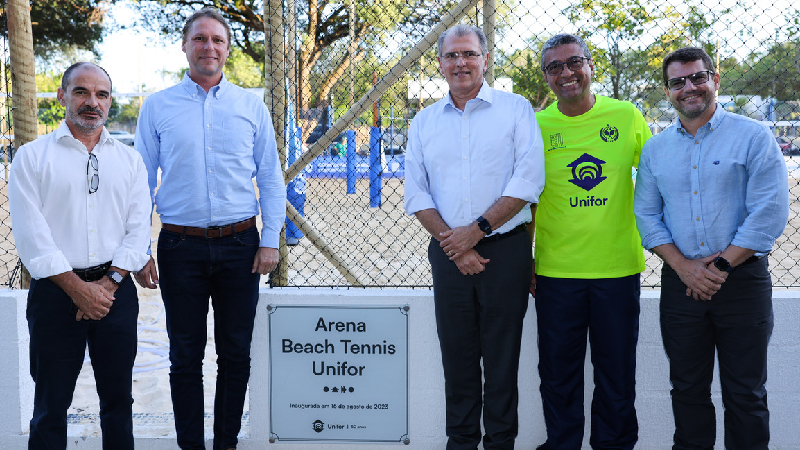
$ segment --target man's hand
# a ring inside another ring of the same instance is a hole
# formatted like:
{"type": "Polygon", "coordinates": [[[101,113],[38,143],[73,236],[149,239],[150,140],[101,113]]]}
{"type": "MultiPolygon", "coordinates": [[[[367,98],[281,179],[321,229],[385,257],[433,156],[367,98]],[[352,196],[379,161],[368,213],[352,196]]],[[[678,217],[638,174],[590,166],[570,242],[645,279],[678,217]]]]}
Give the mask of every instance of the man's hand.
{"type": "Polygon", "coordinates": [[[266,247],[260,247],[254,259],[251,273],[258,273],[262,275],[265,275],[273,271],[277,266],[278,260],[279,258],[277,249],[266,247]]]}
{"type": "Polygon", "coordinates": [[[440,233],[440,246],[448,256],[451,261],[455,261],[459,258],[464,255],[476,245],[486,235],[482,232],[475,221],[469,225],[458,227],[440,233]]]}
{"type": "Polygon", "coordinates": [[[727,276],[721,276],[719,271],[712,265],[713,271],[708,267],[719,254],[717,253],[704,258],[695,260],[685,260],[680,264],[673,268],[678,274],[681,280],[687,287],[686,295],[691,296],[696,300],[703,300],[708,301],[721,287],[727,276]]]}
{"type": "Polygon", "coordinates": [[[155,263],[152,255],[149,260],[142,269],[135,273],[134,277],[141,286],[145,288],[153,289],[157,288],[159,281],[158,275],[155,263]]]}
{"type": "Polygon", "coordinates": [[[475,275],[485,270],[485,265],[491,261],[482,257],[473,249],[469,249],[461,256],[455,259],[454,261],[460,271],[464,275],[475,275]]]}
{"type": "MultiPolygon", "coordinates": [[[[99,320],[107,315],[114,301],[114,296],[101,283],[102,280],[97,282],[86,283],[80,288],[73,292],[70,296],[73,301],[79,310],[76,316],[76,322],[85,319],[99,320]]],[[[111,280],[106,280],[111,284],[111,280]]]]}

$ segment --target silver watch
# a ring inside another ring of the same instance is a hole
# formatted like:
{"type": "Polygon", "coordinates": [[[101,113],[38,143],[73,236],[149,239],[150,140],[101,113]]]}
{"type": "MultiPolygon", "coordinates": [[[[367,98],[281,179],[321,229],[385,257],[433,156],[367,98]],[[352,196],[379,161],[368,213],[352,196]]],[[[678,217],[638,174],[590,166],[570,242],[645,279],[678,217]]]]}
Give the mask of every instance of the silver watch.
{"type": "Polygon", "coordinates": [[[110,278],[112,282],[116,285],[120,285],[124,279],[124,277],[118,272],[111,270],[109,270],[106,274],[106,276],[110,278]]]}

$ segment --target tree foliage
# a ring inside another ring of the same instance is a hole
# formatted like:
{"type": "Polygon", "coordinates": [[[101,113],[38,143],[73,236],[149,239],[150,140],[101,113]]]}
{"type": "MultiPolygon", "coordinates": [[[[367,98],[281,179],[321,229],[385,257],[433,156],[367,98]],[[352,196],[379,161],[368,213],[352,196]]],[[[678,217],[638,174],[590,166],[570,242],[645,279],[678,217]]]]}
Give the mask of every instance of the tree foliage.
{"type": "MultiPolygon", "coordinates": [[[[37,0],[31,2],[31,9],[30,13],[34,44],[34,52],[41,60],[48,60],[56,55],[73,52],[77,50],[85,50],[97,55],[97,45],[102,42],[104,30],[104,20],[110,6],[119,0],[37,0]]],[[[0,14],[0,20],[6,21],[4,8],[0,14]]]]}
{"type": "MultiPolygon", "coordinates": [[[[370,51],[384,43],[385,32],[398,31],[405,33],[408,39],[417,39],[455,2],[451,0],[412,0],[401,2],[393,0],[355,0],[354,43],[355,53],[351,54],[345,50],[349,43],[350,22],[348,15],[349,0],[297,0],[297,56],[296,67],[290,62],[289,72],[296,73],[300,108],[307,108],[313,103],[324,105],[332,88],[354,62],[362,60],[370,51]],[[313,90],[310,82],[313,77],[316,81],[313,90]],[[334,47],[338,52],[331,52],[334,47]]],[[[264,64],[264,47],[259,45],[263,37],[264,30],[263,13],[264,0],[137,0],[141,6],[142,24],[156,29],[165,35],[178,36],[186,18],[199,7],[210,6],[219,9],[230,23],[233,32],[232,43],[259,64],[264,64]]],[[[286,11],[279,11],[281,15],[286,16],[286,11]]]]}

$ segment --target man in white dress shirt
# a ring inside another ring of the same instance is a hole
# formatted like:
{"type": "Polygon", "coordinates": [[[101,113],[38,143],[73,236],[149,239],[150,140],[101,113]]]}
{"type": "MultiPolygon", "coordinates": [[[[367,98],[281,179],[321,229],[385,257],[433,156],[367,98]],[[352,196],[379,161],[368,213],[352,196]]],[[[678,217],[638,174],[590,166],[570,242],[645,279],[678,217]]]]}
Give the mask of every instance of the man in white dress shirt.
{"type": "Polygon", "coordinates": [[[103,449],[133,450],[132,415],[132,370],[137,348],[138,297],[129,273],[141,269],[148,260],[147,250],[150,238],[150,202],[146,170],[139,154],[112,138],[104,126],[111,103],[112,82],[105,70],[91,63],[75,63],[65,71],[58,93],[59,102],[66,108],[66,118],[57,130],[20,148],[11,167],[9,185],[10,207],[14,238],[19,255],[33,278],[28,294],[27,315],[30,338],[30,367],[35,386],[34,410],[30,425],[29,449],[65,449],[67,438],[67,412],[88,344],[99,398],[103,449]]]}
{"type": "Polygon", "coordinates": [[[458,25],[442,33],[438,41],[438,58],[441,71],[449,85],[449,95],[421,112],[412,121],[406,162],[405,207],[408,214],[414,215],[432,236],[428,251],[432,271],[436,317],[445,377],[447,450],[475,450],[481,442],[481,412],[485,431],[483,449],[513,449],[518,427],[518,398],[517,379],[523,319],[527,308],[532,269],[531,241],[525,225],[533,220],[529,203],[536,203],[544,185],[543,143],[530,103],[521,96],[492,89],[483,79],[488,60],[486,37],[478,27],[458,25]]]}

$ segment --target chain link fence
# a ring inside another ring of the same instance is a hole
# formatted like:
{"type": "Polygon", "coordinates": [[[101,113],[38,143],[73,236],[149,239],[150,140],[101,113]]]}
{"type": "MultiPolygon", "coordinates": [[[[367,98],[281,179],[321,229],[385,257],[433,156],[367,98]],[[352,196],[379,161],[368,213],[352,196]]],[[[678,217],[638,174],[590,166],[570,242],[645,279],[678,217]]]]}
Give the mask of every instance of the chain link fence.
{"type": "MultiPolygon", "coordinates": [[[[438,68],[434,39],[420,57],[402,67],[400,78],[381,94],[377,102],[345,126],[336,123],[380,81],[397,76],[393,69],[457,3],[451,1],[419,0],[398,3],[387,0],[322,0],[310,2],[286,1],[280,14],[288,44],[284,55],[290,103],[287,133],[287,166],[300,159],[330,127],[337,126],[337,138],[288,185],[291,204],[304,216],[304,225],[315,232],[310,236],[297,228],[302,224],[287,223],[287,286],[306,287],[352,286],[429,288],[432,284],[427,257],[428,233],[403,210],[405,149],[408,127],[417,112],[448,94],[438,68]]],[[[775,287],[799,287],[800,164],[800,10],[788,1],[759,2],[752,0],[705,2],[702,6],[664,1],[614,0],[569,0],[550,4],[528,0],[474,1],[456,21],[494,30],[492,50],[494,86],[526,96],[538,111],[555,101],[538,66],[540,45],[553,34],[568,32],[585,37],[593,52],[596,71],[593,88],[596,93],[633,102],[640,109],[656,134],[674,120],[677,114],[666,101],[661,86],[660,60],[670,51],[688,45],[702,46],[711,55],[722,78],[719,101],[724,108],[765,122],[773,130],[784,152],[789,172],[791,210],[789,223],[769,259],[775,287]]],[[[13,286],[17,260],[10,231],[7,196],[4,180],[0,208],[4,223],[0,231],[0,281],[13,286]]],[[[647,267],[641,282],[646,287],[659,287],[660,259],[647,253],[647,267]]],[[[0,139],[11,139],[10,104],[4,104],[0,139]]],[[[3,47],[3,89],[8,93],[8,49],[3,47]]]]}
{"type": "MultiPolygon", "coordinates": [[[[722,79],[719,101],[725,109],[763,121],[773,129],[784,150],[791,186],[791,214],[789,224],[769,258],[775,287],[800,287],[798,260],[800,189],[798,182],[800,106],[800,11],[789,2],[704,2],[702,7],[665,1],[593,0],[547,3],[527,1],[498,1],[495,11],[494,85],[526,96],[538,111],[555,100],[538,68],[542,42],[558,32],[581,34],[593,49],[596,71],[593,87],[596,93],[633,102],[643,113],[656,134],[677,117],[661,90],[661,60],[669,51],[688,45],[703,46],[714,59],[722,79]]],[[[434,47],[405,69],[404,75],[382,96],[371,112],[363,113],[349,129],[354,130],[355,176],[347,169],[347,152],[333,146],[306,169],[295,204],[303,204],[306,218],[363,285],[387,287],[428,287],[432,284],[427,256],[428,233],[403,211],[403,165],[407,128],[417,111],[443,97],[448,91],[439,72],[434,47]],[[378,129],[381,146],[380,184],[369,178],[370,129],[378,129]],[[380,185],[380,202],[375,202],[375,188],[380,185]]],[[[454,6],[455,2],[416,2],[423,9],[398,14],[392,25],[378,24],[359,43],[355,53],[345,37],[318,60],[307,79],[289,59],[289,72],[295,71],[293,100],[313,92],[315,102],[334,116],[315,123],[299,113],[306,135],[320,134],[326,119],[331,125],[427,33],[437,17],[454,6]],[[347,67],[332,85],[329,77],[351,53],[359,62],[353,70],[347,67]]],[[[352,285],[309,238],[290,239],[289,286],[347,286],[352,285]]],[[[643,287],[660,286],[660,259],[648,252],[643,287]]],[[[485,27],[487,2],[473,6],[459,22],[485,27]]],[[[367,5],[356,2],[356,15],[368,19],[380,13],[381,4],[367,5]]],[[[298,53],[307,34],[298,26],[298,53]]],[[[304,14],[303,4],[298,4],[299,18],[304,14]]]]}
{"type": "MultiPolygon", "coordinates": [[[[12,110],[11,89],[10,52],[8,39],[0,37],[0,164],[2,168],[0,172],[0,217],[0,286],[19,288],[21,267],[14,243],[11,227],[7,185],[11,159],[13,155],[13,133],[11,115],[12,110]]],[[[8,36],[8,26],[5,11],[5,1],[0,4],[2,19],[0,23],[0,36],[8,36]]]]}

